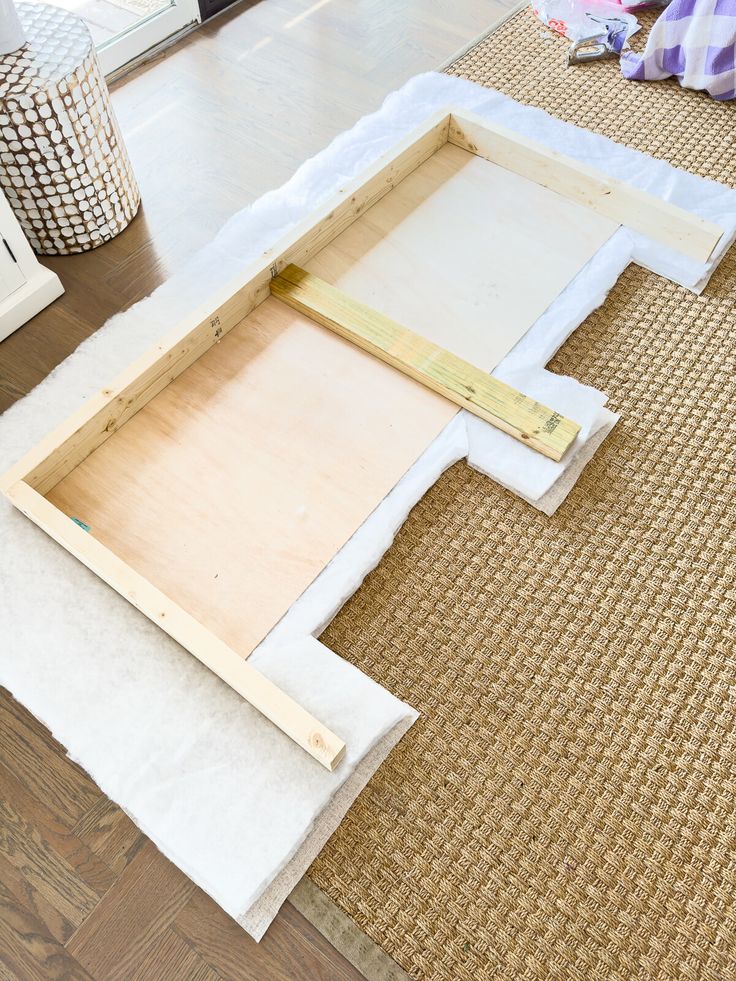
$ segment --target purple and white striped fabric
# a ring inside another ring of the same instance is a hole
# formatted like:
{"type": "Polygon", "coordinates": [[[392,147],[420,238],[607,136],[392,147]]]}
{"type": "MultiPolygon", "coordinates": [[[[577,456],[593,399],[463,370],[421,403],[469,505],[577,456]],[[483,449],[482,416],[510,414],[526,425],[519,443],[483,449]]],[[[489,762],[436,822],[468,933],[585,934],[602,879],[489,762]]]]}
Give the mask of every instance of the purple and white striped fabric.
{"type": "Polygon", "coordinates": [[[713,98],[723,101],[736,98],[736,0],[673,0],[656,22],[651,31],[642,56],[626,50],[621,56],[621,69],[624,77],[638,81],[663,79],[673,75],[678,77],[683,87],[706,90],[713,98]]]}

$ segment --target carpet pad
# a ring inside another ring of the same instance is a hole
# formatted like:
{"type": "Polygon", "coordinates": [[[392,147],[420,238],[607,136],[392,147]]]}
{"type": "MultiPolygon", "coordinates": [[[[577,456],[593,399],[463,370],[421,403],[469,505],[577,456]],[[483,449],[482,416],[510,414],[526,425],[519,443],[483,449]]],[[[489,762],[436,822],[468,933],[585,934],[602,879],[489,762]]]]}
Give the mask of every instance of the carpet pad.
{"type": "MultiPolygon", "coordinates": [[[[551,520],[460,463],[448,471],[415,508],[388,555],[322,636],[323,641],[423,714],[373,779],[309,872],[312,879],[414,978],[718,978],[736,975],[736,655],[736,503],[736,255],[730,250],[701,298],[634,265],[625,272],[605,303],[576,331],[549,367],[606,391],[621,419],[560,510],[551,520]]],[[[736,108],[670,83],[624,82],[614,61],[566,69],[565,45],[523,10],[448,70],[694,172],[735,187],[736,108]]]]}

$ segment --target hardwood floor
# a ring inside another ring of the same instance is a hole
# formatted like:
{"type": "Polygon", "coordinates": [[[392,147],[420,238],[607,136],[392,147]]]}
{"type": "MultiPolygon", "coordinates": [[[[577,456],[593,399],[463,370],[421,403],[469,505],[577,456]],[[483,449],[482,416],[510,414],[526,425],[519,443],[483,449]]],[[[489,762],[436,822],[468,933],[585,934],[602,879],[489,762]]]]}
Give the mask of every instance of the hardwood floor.
{"type": "MultiPolygon", "coordinates": [[[[0,412],[26,393],[111,316],[147,295],[214,235],[229,216],[272,187],[282,184],[302,162],[362,115],[378,107],[386,94],[417,72],[429,70],[485,29],[505,8],[499,0],[266,0],[234,9],[213,21],[157,60],[114,85],[113,101],[141,187],[144,205],[129,229],[105,246],[85,255],[42,260],[59,273],[66,295],[0,344],[0,412]]],[[[66,754],[37,720],[0,689],[0,981],[59,978],[107,981],[209,981],[235,979],[350,979],[361,977],[288,902],[259,946],[166,859],[66,754]]]]}
{"type": "Polygon", "coordinates": [[[144,981],[216,981],[220,979],[322,979],[354,981],[362,976],[287,902],[261,944],[257,944],[162,854],[65,754],[40,723],[3,690],[0,694],[0,741],[3,749],[0,767],[0,977],[4,979],[86,979],[144,981]]]}

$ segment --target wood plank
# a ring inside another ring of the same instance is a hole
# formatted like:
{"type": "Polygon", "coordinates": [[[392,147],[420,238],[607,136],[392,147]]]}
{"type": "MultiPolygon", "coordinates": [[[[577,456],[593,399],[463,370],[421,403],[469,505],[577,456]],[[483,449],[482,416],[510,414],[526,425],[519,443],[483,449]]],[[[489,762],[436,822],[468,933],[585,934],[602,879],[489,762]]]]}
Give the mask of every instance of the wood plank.
{"type": "Polygon", "coordinates": [[[256,942],[201,890],[197,890],[175,921],[174,929],[190,943],[203,959],[225,978],[236,978],[240,981],[292,981],[296,978],[323,979],[331,981],[359,981],[363,976],[316,932],[309,929],[307,922],[286,903],[260,943],[256,942]]]}
{"type": "Polygon", "coordinates": [[[619,224],[459,147],[446,143],[311,259],[297,264],[400,324],[490,373],[616,231],[619,224]]]}
{"type": "Polygon", "coordinates": [[[145,836],[122,809],[107,798],[101,797],[80,819],[73,829],[75,836],[79,838],[117,875],[121,874],[146,841],[145,836]]]}
{"type": "Polygon", "coordinates": [[[13,897],[18,907],[23,909],[40,922],[51,937],[63,946],[77,928],[77,924],[70,921],[25,876],[23,872],[0,855],[0,883],[9,897],[13,897]]]}
{"type": "Polygon", "coordinates": [[[70,829],[85,810],[100,798],[101,792],[87,774],[67,757],[64,749],[38,721],[3,688],[0,692],[0,742],[3,748],[2,764],[40,801],[53,800],[56,812],[65,822],[70,829]]]}
{"type": "MultiPolygon", "coordinates": [[[[99,897],[114,883],[115,875],[90,849],[74,831],[69,831],[50,808],[33,797],[5,767],[0,764],[0,834],[11,833],[15,839],[15,847],[19,852],[30,851],[29,860],[38,867],[45,868],[43,854],[38,854],[37,839],[41,840],[44,849],[49,848],[68,866],[75,881],[81,883],[85,890],[99,897]],[[13,810],[5,812],[6,807],[13,810]]],[[[49,877],[42,873],[42,885],[46,884],[49,877]]],[[[24,871],[28,876],[28,868],[24,865],[24,871]]]]}
{"type": "Polygon", "coordinates": [[[33,889],[43,895],[65,919],[76,926],[80,925],[97,904],[100,896],[78,877],[71,866],[50,844],[37,829],[19,815],[9,800],[0,798],[0,855],[20,872],[33,889]]]}
{"type": "Polygon", "coordinates": [[[138,968],[131,977],[130,981],[187,981],[221,981],[220,975],[204,961],[180,935],[169,928],[161,933],[157,941],[151,946],[147,955],[140,963],[138,968]]]}
{"type": "Polygon", "coordinates": [[[7,493],[10,500],[25,514],[142,612],[180,643],[326,768],[333,771],[345,754],[345,743],[256,669],[123,561],[25,483],[19,482],[7,493]]]}
{"type": "Polygon", "coordinates": [[[171,924],[196,889],[192,882],[162,855],[151,842],[147,842],[114,885],[99,903],[93,915],[88,918],[67,943],[67,950],[95,977],[124,981],[134,975],[161,933],[171,924]]]}
{"type": "Polygon", "coordinates": [[[82,407],[33,448],[0,479],[0,490],[6,491],[21,479],[44,495],[230,330],[268,296],[271,276],[290,262],[303,262],[335,237],[364,210],[380,199],[448,140],[449,114],[443,111],[432,116],[296,226],[246,268],[239,277],[195,310],[149,351],[133,362],[109,385],[87,400],[82,407]]]}
{"type": "Polygon", "coordinates": [[[544,406],[451,353],[393,321],[297,266],[288,267],[271,282],[272,293],[286,303],[454,403],[464,408],[553,460],[560,460],[576,439],[581,426],[544,406]]]}
{"type": "Polygon", "coordinates": [[[67,950],[50,935],[38,918],[17,902],[14,896],[0,883],[0,962],[11,972],[24,981],[94,981],[68,950],[67,950]]]}
{"type": "Polygon", "coordinates": [[[699,262],[706,263],[723,234],[723,229],[714,223],[621,181],[607,176],[600,171],[500,125],[492,123],[469,112],[453,112],[450,127],[449,142],[481,156],[597,212],[699,262]]]}

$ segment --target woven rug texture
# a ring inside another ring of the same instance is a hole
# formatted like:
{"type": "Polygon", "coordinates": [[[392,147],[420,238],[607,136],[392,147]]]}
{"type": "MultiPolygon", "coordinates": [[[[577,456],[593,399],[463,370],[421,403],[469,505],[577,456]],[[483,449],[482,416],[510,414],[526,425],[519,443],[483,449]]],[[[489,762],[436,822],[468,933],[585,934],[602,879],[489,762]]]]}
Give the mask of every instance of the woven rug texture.
{"type": "MultiPolygon", "coordinates": [[[[422,716],[375,776],[309,872],[314,881],[415,979],[736,978],[736,548],[736,256],[732,249],[701,298],[638,267],[630,266],[606,301],[572,336],[550,367],[605,391],[622,417],[559,512],[551,520],[461,463],[449,470],[415,508],[389,553],[323,635],[324,642],[420,711],[422,716]]],[[[565,45],[523,10],[448,70],[711,179],[736,187],[736,107],[679,88],[676,81],[643,85],[622,80],[614,61],[565,69],[565,45]]]]}

